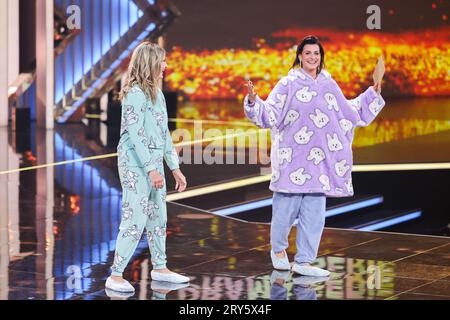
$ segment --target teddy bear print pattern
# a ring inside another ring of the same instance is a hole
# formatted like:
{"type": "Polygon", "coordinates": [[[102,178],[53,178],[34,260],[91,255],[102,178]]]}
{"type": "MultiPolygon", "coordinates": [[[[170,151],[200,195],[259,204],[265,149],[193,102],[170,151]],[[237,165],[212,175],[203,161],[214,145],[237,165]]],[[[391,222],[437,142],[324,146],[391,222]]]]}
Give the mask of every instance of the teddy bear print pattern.
{"type": "Polygon", "coordinates": [[[291,163],[292,161],[292,148],[282,148],[278,149],[278,162],[280,165],[283,164],[286,160],[286,162],[291,163]]]}
{"type": "Polygon", "coordinates": [[[131,237],[133,240],[138,241],[139,241],[141,237],[141,233],[137,225],[135,224],[125,230],[122,235],[123,238],[131,237]]]}
{"type": "Polygon", "coordinates": [[[340,108],[339,107],[335,96],[331,93],[326,93],[324,97],[328,104],[327,106],[328,110],[334,110],[337,112],[339,112],[340,108]]]}
{"type": "Polygon", "coordinates": [[[246,98],[244,102],[244,110],[247,118],[258,126],[272,129],[272,176],[270,188],[272,191],[301,193],[324,193],[328,196],[340,197],[353,195],[351,172],[353,162],[352,157],[352,143],[355,126],[367,125],[377,116],[385,104],[383,98],[370,88],[355,99],[347,100],[336,83],[326,71],[322,71],[315,80],[301,69],[290,70],[288,75],[280,80],[265,102],[256,96],[256,102],[251,106],[246,98]]]}
{"type": "Polygon", "coordinates": [[[150,200],[149,199],[147,196],[142,197],[142,198],[140,203],[142,207],[142,213],[149,217],[149,219],[153,220],[157,218],[157,209],[159,209],[159,207],[154,201],[150,200]]]}
{"type": "Polygon", "coordinates": [[[383,106],[383,104],[380,100],[379,98],[375,98],[374,101],[369,104],[369,109],[371,113],[375,116],[380,112],[383,106]]]}
{"type": "Polygon", "coordinates": [[[342,119],[338,121],[340,122],[339,123],[340,127],[345,135],[348,135],[346,134],[352,131],[353,126],[352,122],[346,119],[342,119]]]}
{"type": "Polygon", "coordinates": [[[308,144],[314,134],[314,132],[313,131],[309,131],[307,126],[304,126],[304,127],[294,135],[294,139],[297,144],[303,145],[308,144]]]}
{"type": "Polygon", "coordinates": [[[310,117],[314,124],[318,129],[321,129],[327,125],[330,121],[329,117],[319,109],[316,108],[314,114],[310,114],[309,118],[310,117]]]}
{"type": "Polygon", "coordinates": [[[284,125],[286,126],[294,124],[299,117],[299,113],[297,111],[293,110],[289,110],[284,120],[284,125]]]}
{"type": "Polygon", "coordinates": [[[329,177],[327,175],[323,174],[319,177],[319,180],[323,187],[322,187],[324,191],[329,191],[331,190],[329,177]]]}
{"type": "Polygon", "coordinates": [[[133,210],[128,202],[124,202],[122,205],[122,221],[130,220],[133,216],[133,210]]]}
{"type": "Polygon", "coordinates": [[[330,151],[338,151],[343,149],[343,146],[339,139],[337,134],[335,133],[334,132],[332,137],[328,132],[327,135],[328,147],[330,151]]]}
{"type": "Polygon", "coordinates": [[[127,131],[128,131],[128,127],[138,122],[138,116],[134,111],[134,107],[129,105],[125,105],[124,107],[124,111],[122,117],[120,135],[121,135],[127,131]]]}
{"type": "Polygon", "coordinates": [[[153,137],[151,136],[147,138],[144,128],[140,128],[138,132],[138,136],[140,137],[142,144],[146,147],[151,151],[156,148],[156,144],[153,137]]]}
{"type": "Polygon", "coordinates": [[[126,168],[125,164],[121,164],[123,165],[119,168],[119,171],[121,175],[120,177],[122,182],[123,187],[127,189],[136,193],[137,193],[137,191],[136,187],[138,182],[139,174],[127,168],[126,168]]]}
{"type": "Polygon", "coordinates": [[[306,181],[311,179],[312,178],[310,174],[306,173],[305,172],[305,168],[301,168],[295,171],[290,174],[290,178],[293,184],[300,185],[300,186],[304,185],[306,181]]]}
{"type": "Polygon", "coordinates": [[[155,245],[155,243],[158,237],[160,238],[164,238],[166,235],[166,227],[160,226],[155,226],[155,227],[149,230],[147,230],[147,240],[149,247],[154,247],[155,245]]]}
{"type": "Polygon", "coordinates": [[[287,97],[287,95],[277,94],[276,98],[277,98],[276,100],[268,99],[267,102],[268,103],[276,107],[277,108],[282,109],[286,101],[287,97]]]}
{"type": "Polygon", "coordinates": [[[312,99],[313,97],[317,96],[317,92],[313,91],[310,91],[308,86],[306,86],[296,92],[296,98],[301,102],[305,103],[309,103],[312,99]]]}
{"type": "Polygon", "coordinates": [[[325,153],[322,149],[318,147],[313,147],[315,148],[312,148],[307,158],[308,161],[313,161],[314,164],[317,165],[321,162],[326,159],[325,153]]]}
{"type": "Polygon", "coordinates": [[[118,272],[120,270],[123,263],[125,259],[125,258],[119,255],[116,250],[116,252],[114,258],[113,264],[111,268],[114,271],[118,272]]]}

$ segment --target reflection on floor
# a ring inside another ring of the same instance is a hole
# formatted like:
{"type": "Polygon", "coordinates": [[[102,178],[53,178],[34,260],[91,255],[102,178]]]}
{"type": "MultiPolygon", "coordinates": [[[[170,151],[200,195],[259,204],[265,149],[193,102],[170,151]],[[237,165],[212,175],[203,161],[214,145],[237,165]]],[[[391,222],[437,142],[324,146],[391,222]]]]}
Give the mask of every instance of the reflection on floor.
{"type": "MultiPolygon", "coordinates": [[[[269,256],[269,225],[246,223],[175,203],[168,203],[169,216],[167,248],[170,268],[192,277],[188,288],[170,287],[163,283],[152,282],[149,276],[151,269],[146,241],[142,241],[124,276],[131,280],[137,291],[130,299],[450,299],[450,239],[446,238],[326,229],[316,264],[332,271],[331,277],[314,284],[310,279],[273,271],[269,256]]],[[[120,220],[120,195],[116,179],[107,175],[107,168],[99,170],[95,162],[83,162],[71,172],[62,166],[0,176],[3,191],[1,200],[2,214],[0,250],[0,299],[118,299],[116,294],[104,291],[104,283],[113,259],[115,240],[120,220]],[[77,170],[83,170],[86,174],[80,175],[77,170]],[[51,193],[52,184],[56,192],[51,193]]],[[[292,230],[288,253],[292,257],[295,253],[292,230]]]]}
{"type": "MultiPolygon", "coordinates": [[[[273,271],[269,255],[269,225],[264,223],[246,223],[232,216],[225,217],[210,212],[223,209],[232,203],[240,205],[253,201],[265,201],[270,197],[265,180],[257,180],[268,172],[268,165],[254,164],[209,165],[203,164],[182,165],[192,191],[211,187],[216,193],[201,197],[193,196],[168,203],[169,219],[167,247],[170,267],[189,276],[191,281],[188,287],[174,287],[151,281],[148,249],[144,240],[125,273],[137,290],[133,297],[121,297],[104,290],[104,282],[110,271],[120,219],[121,188],[118,178],[116,158],[117,132],[98,122],[90,121],[87,126],[77,124],[58,126],[53,133],[32,129],[26,132],[0,129],[0,256],[0,299],[336,299],[450,299],[450,238],[374,232],[366,232],[329,228],[325,230],[316,265],[332,270],[331,278],[314,283],[309,278],[273,271]],[[65,161],[69,163],[23,171],[16,169],[65,161]],[[87,161],[81,159],[105,154],[112,155],[103,159],[87,161]]],[[[358,191],[354,201],[380,199],[391,208],[414,209],[417,204],[430,221],[448,222],[448,205],[445,201],[446,188],[438,188],[447,177],[447,170],[425,174],[418,172],[396,172],[358,173],[354,175],[354,184],[358,191]],[[405,192],[406,184],[413,187],[405,192]]],[[[409,139],[399,139],[369,147],[355,148],[355,162],[366,163],[385,159],[389,163],[403,158],[411,162],[450,161],[449,148],[443,148],[450,140],[444,119],[430,115],[430,119],[440,122],[433,134],[415,135],[409,139]],[[417,146],[426,152],[417,153],[417,146]]],[[[204,125],[213,128],[249,128],[241,123],[214,122],[225,118],[213,110],[217,117],[203,117],[213,121],[204,125]]],[[[295,252],[292,230],[288,253],[292,259],[295,252]]],[[[209,143],[201,142],[199,151],[192,147],[193,155],[204,152],[209,143]]],[[[190,121],[177,121],[177,128],[190,128],[190,121]]],[[[173,178],[167,175],[168,190],[173,190],[173,178]]],[[[177,115],[189,118],[182,108],[177,115]]],[[[339,203],[330,203],[331,209],[339,207],[339,203]]],[[[242,121],[242,116],[228,119],[242,121]]],[[[248,156],[248,145],[242,151],[248,156]]]]}
{"type": "MultiPolygon", "coordinates": [[[[169,219],[167,248],[170,267],[190,277],[191,281],[187,287],[172,287],[167,284],[151,281],[149,275],[151,268],[146,241],[142,241],[132,262],[125,272],[125,277],[131,280],[136,289],[136,294],[126,298],[133,299],[361,299],[450,299],[450,240],[446,238],[363,232],[333,229],[325,230],[316,265],[332,271],[332,276],[317,283],[306,277],[298,277],[289,272],[277,272],[272,269],[269,254],[269,226],[245,223],[213,215],[176,204],[169,204],[169,219]]],[[[31,220],[27,226],[9,224],[9,229],[4,227],[2,234],[7,235],[1,243],[0,299],[104,299],[117,298],[117,294],[104,291],[104,284],[113,258],[118,219],[118,208],[110,218],[92,214],[91,208],[95,208],[100,200],[93,197],[82,206],[79,215],[68,214],[58,219],[62,228],[55,230],[52,219],[33,219],[33,209],[27,211],[31,220]]],[[[295,254],[295,248],[291,244],[288,253],[291,257],[295,254]]],[[[295,231],[290,236],[292,244],[295,231]]]]}

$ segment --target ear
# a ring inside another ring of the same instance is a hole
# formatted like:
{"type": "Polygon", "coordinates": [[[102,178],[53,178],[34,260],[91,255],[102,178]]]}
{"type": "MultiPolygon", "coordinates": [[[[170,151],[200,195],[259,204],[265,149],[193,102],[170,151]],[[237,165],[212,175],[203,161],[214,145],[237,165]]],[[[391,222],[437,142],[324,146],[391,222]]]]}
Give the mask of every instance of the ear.
{"type": "Polygon", "coordinates": [[[334,133],[333,136],[334,139],[338,139],[338,137],[336,133],[334,133]]]}
{"type": "Polygon", "coordinates": [[[328,140],[332,139],[331,138],[331,135],[327,133],[327,135],[326,135],[328,140]]]}
{"type": "Polygon", "coordinates": [[[317,92],[312,91],[312,95],[315,96],[317,96],[317,92]]]}

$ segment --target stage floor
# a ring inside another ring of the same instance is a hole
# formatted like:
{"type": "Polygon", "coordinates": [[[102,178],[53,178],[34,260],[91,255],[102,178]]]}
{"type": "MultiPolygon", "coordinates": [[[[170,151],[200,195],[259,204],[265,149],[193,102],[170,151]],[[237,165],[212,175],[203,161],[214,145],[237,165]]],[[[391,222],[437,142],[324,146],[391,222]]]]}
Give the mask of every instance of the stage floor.
{"type": "MultiPolygon", "coordinates": [[[[224,300],[271,299],[275,300],[296,299],[306,300],[338,299],[366,300],[383,299],[450,299],[450,238],[330,229],[324,231],[318,258],[315,265],[326,268],[332,272],[331,277],[312,284],[308,278],[295,276],[290,272],[279,272],[272,269],[269,253],[269,225],[248,223],[214,215],[181,205],[168,203],[168,232],[167,247],[169,267],[192,278],[187,287],[171,287],[164,283],[153,282],[150,278],[151,265],[146,241],[142,240],[134,257],[123,275],[136,287],[136,293],[129,297],[120,297],[104,290],[104,283],[113,259],[117,222],[114,217],[86,215],[77,215],[64,218],[58,234],[54,234],[54,223],[43,218],[26,227],[8,225],[9,232],[15,228],[18,238],[13,240],[3,236],[1,244],[0,299],[139,299],[224,300]]],[[[292,258],[295,253],[294,228],[291,233],[288,255],[292,258]]],[[[23,203],[23,216],[34,211],[23,203]]],[[[96,206],[99,199],[92,198],[91,205],[96,206]]],[[[1,234],[7,234],[4,227],[1,234]]]]}
{"type": "MultiPolygon", "coordinates": [[[[114,255],[115,241],[120,221],[121,190],[117,172],[117,159],[112,153],[116,152],[117,132],[110,131],[103,123],[92,121],[87,125],[74,124],[55,127],[55,131],[15,131],[0,129],[0,211],[0,299],[34,299],[57,300],[82,299],[176,299],[184,300],[269,299],[277,300],[346,299],[372,300],[377,299],[450,299],[450,238],[443,237],[325,228],[316,265],[332,271],[331,277],[312,284],[310,279],[272,270],[269,252],[269,224],[248,223],[228,217],[215,215],[193,204],[196,190],[221,186],[220,197],[213,193],[208,201],[218,207],[235,200],[237,204],[269,196],[266,179],[249,186],[226,189],[226,185],[259,178],[268,173],[267,168],[258,164],[206,165],[183,165],[182,169],[187,177],[192,199],[177,199],[172,193],[168,197],[168,230],[167,247],[169,267],[190,277],[192,282],[186,288],[172,287],[150,280],[151,265],[146,241],[142,240],[124,276],[137,288],[133,297],[111,297],[104,287],[114,255]]],[[[396,120],[404,110],[401,103],[381,117],[377,128],[394,127],[390,135],[383,135],[379,130],[360,132],[360,147],[355,149],[355,164],[407,161],[412,162],[440,162],[449,160],[448,99],[430,114],[407,113],[410,121],[396,120]],[[436,112],[444,104],[446,113],[436,112]],[[418,147],[430,151],[417,153],[418,147]]],[[[438,211],[443,223],[448,223],[448,203],[438,206],[425,193],[435,193],[437,198],[445,201],[446,188],[436,190],[437,177],[444,181],[442,173],[437,171],[426,177],[427,184],[411,184],[407,177],[392,174],[392,183],[376,185],[377,175],[366,181],[360,176],[354,189],[383,195],[387,199],[406,198],[400,209],[414,209],[417,205],[412,200],[423,201],[430,206],[423,208],[430,221],[436,221],[431,212],[438,211]],[[415,188],[408,191],[398,188],[394,179],[415,188]]],[[[205,128],[241,128],[242,116],[222,115],[220,124],[211,116],[190,114],[187,110],[197,110],[193,107],[178,110],[176,125],[191,130],[189,122],[198,117],[206,120],[205,128]]],[[[293,228],[288,253],[292,260],[295,253],[293,228]]],[[[173,190],[173,178],[167,176],[168,190],[173,190]]],[[[395,204],[387,202],[394,209],[395,204]]]]}

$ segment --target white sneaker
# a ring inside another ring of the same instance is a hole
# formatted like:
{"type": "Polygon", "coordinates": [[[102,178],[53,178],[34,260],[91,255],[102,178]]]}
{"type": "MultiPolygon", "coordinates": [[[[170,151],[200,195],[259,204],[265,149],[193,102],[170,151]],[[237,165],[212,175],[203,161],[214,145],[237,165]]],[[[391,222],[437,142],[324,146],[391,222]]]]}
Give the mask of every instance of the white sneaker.
{"type": "Polygon", "coordinates": [[[271,258],[274,269],[281,270],[291,270],[291,267],[288,258],[287,254],[284,250],[284,257],[282,258],[278,258],[273,250],[271,250],[271,258]]]}
{"type": "Polygon", "coordinates": [[[322,269],[315,267],[307,265],[300,265],[296,263],[294,263],[292,267],[292,271],[298,274],[307,276],[318,277],[326,277],[330,275],[330,271],[322,269]]]}
{"type": "Polygon", "coordinates": [[[114,280],[110,277],[108,277],[105,284],[106,288],[114,291],[121,292],[134,292],[135,290],[133,286],[127,281],[125,280],[122,282],[116,281],[114,280]]]}
{"type": "Polygon", "coordinates": [[[314,284],[322,282],[327,282],[330,278],[329,276],[325,277],[299,276],[301,277],[297,277],[293,278],[293,282],[295,285],[299,285],[303,287],[307,287],[314,284]]]}
{"type": "Polygon", "coordinates": [[[190,281],[188,277],[181,275],[177,273],[163,273],[152,270],[151,273],[151,278],[154,280],[158,281],[162,281],[174,283],[186,283],[190,281]]]}

